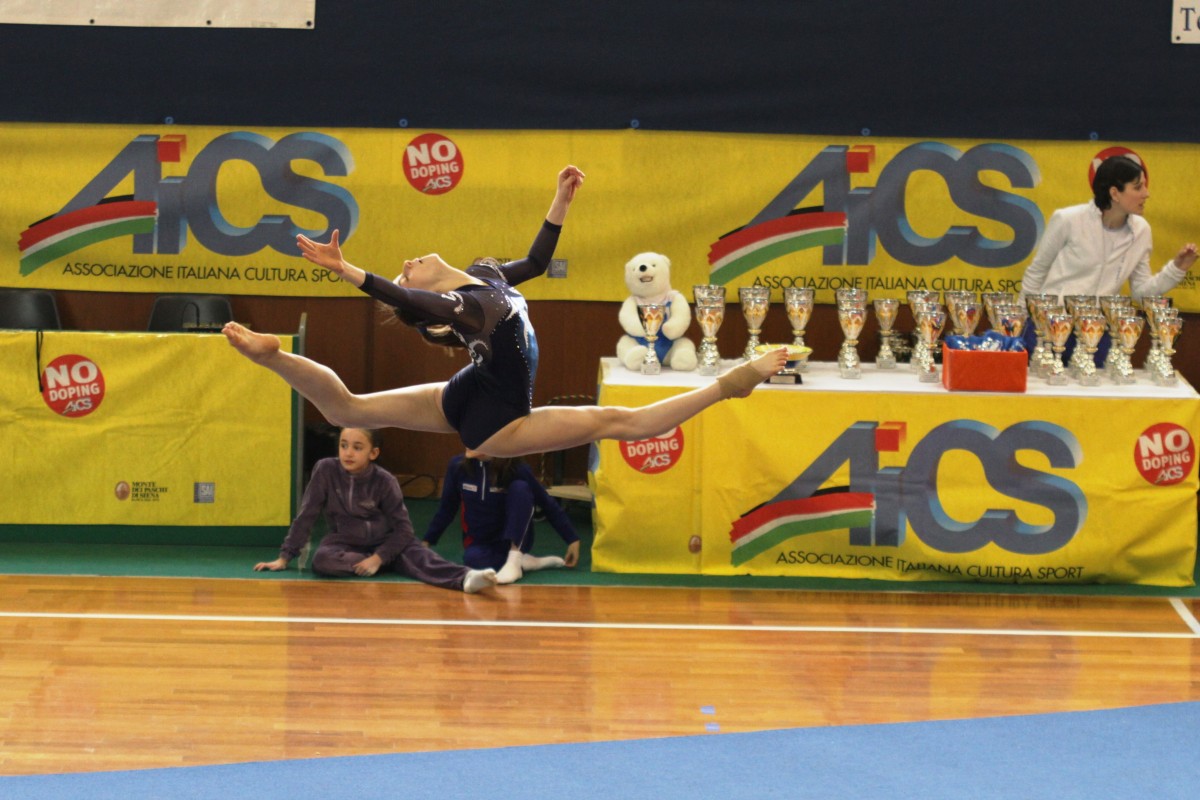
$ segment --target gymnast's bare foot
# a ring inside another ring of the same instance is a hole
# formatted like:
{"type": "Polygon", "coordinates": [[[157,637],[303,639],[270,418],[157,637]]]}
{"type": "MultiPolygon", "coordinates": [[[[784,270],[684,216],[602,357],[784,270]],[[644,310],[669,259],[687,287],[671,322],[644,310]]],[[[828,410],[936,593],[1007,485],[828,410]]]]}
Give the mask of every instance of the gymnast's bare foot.
{"type": "Polygon", "coordinates": [[[221,331],[233,347],[240,353],[256,363],[263,363],[280,350],[281,344],[279,338],[272,334],[255,333],[236,322],[227,322],[221,331]]]}
{"type": "Polygon", "coordinates": [[[748,397],[756,387],[771,376],[779,372],[786,365],[788,352],[786,348],[781,347],[767,352],[749,362],[738,365],[719,377],[717,381],[721,388],[722,397],[726,399],[736,397],[741,398],[748,397]]]}

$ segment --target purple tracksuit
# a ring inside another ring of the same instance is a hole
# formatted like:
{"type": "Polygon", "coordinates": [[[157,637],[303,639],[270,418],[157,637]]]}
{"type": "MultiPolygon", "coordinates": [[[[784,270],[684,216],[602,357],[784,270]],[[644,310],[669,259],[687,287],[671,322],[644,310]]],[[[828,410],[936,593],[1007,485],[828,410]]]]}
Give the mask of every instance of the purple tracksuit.
{"type": "Polygon", "coordinates": [[[312,569],[316,573],[333,576],[354,576],[353,565],[372,555],[378,555],[382,561],[381,570],[391,570],[432,585],[449,589],[461,589],[468,568],[449,561],[415,539],[412,525],[398,481],[392,474],[372,463],[362,475],[351,476],[335,456],[316,462],[296,517],[280,550],[280,556],[291,561],[308,541],[318,515],[324,512],[328,529],[312,559],[312,569]]]}

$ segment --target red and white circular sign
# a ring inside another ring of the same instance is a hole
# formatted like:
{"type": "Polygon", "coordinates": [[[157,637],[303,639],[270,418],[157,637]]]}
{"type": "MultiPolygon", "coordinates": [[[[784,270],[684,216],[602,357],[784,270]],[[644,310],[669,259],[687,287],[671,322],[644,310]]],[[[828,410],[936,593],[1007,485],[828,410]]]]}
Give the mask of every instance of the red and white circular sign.
{"type": "Polygon", "coordinates": [[[1187,429],[1175,423],[1158,423],[1145,430],[1138,438],[1134,450],[1135,466],[1146,481],[1155,485],[1171,485],[1179,483],[1186,479],[1192,471],[1196,455],[1195,442],[1187,429]]]}
{"type": "Polygon", "coordinates": [[[403,170],[408,181],[417,190],[427,194],[442,194],[448,192],[458,184],[463,174],[463,157],[456,144],[447,137],[437,133],[425,133],[415,138],[406,146],[403,158],[403,170]]]}
{"type": "Polygon", "coordinates": [[[81,355],[72,354],[58,357],[47,366],[42,374],[43,399],[54,412],[67,417],[79,417],[87,415],[96,409],[103,399],[105,391],[104,377],[99,367],[90,359],[81,355]]]}
{"type": "Polygon", "coordinates": [[[619,443],[621,452],[626,462],[634,469],[641,473],[652,474],[663,472],[676,464],[683,453],[684,441],[682,430],[677,427],[670,432],[661,436],[631,442],[623,441],[619,443]]]}
{"type": "Polygon", "coordinates": [[[1114,156],[1125,156],[1129,158],[1142,168],[1146,184],[1149,184],[1149,173],[1147,165],[1135,151],[1122,146],[1114,146],[1102,150],[1094,156],[1089,167],[1088,182],[1090,188],[1094,183],[1096,171],[1103,161],[1114,156]]]}

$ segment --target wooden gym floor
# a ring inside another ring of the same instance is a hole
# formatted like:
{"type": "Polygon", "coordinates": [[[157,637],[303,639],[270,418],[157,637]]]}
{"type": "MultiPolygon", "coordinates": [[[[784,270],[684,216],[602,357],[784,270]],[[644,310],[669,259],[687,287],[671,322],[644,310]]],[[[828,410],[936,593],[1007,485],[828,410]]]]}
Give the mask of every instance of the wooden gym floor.
{"type": "Polygon", "coordinates": [[[1163,598],[514,585],[472,597],[415,583],[204,579],[0,576],[0,775],[111,770],[381,753],[614,740],[786,728],[1013,715],[1200,700],[1200,601],[1163,598]]]}

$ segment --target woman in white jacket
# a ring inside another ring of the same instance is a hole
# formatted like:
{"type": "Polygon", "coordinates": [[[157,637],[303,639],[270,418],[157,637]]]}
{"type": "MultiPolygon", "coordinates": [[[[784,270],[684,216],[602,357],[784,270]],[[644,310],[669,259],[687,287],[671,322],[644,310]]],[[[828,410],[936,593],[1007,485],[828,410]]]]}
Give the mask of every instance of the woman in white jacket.
{"type": "MultiPolygon", "coordinates": [[[[1127,282],[1132,298],[1165,294],[1183,280],[1198,257],[1195,243],[1184,244],[1173,259],[1156,274],[1152,274],[1149,261],[1152,249],[1151,227],[1142,216],[1149,192],[1144,169],[1130,157],[1111,156],[1100,164],[1093,180],[1093,201],[1057,210],[1052,215],[1033,260],[1022,278],[1022,294],[1080,295],[1099,296],[1120,294],[1127,282]]],[[[1105,333],[1094,356],[1097,366],[1104,364],[1110,345],[1110,337],[1105,333]]],[[[1024,336],[1027,348],[1032,350],[1035,343],[1034,327],[1029,325],[1024,336]]],[[[1063,355],[1069,359],[1074,351],[1075,337],[1072,333],[1063,355]]]]}
{"type": "Polygon", "coordinates": [[[1185,244],[1162,270],[1152,276],[1149,262],[1152,246],[1151,227],[1142,216],[1149,192],[1143,168],[1128,156],[1113,156],[1100,163],[1093,181],[1094,198],[1090,202],[1057,210],[1053,213],[1032,263],[1027,267],[1022,280],[1022,292],[1026,294],[1081,295],[1118,295],[1128,281],[1132,297],[1165,294],[1183,280],[1197,258],[1197,246],[1193,243],[1185,244]]]}

